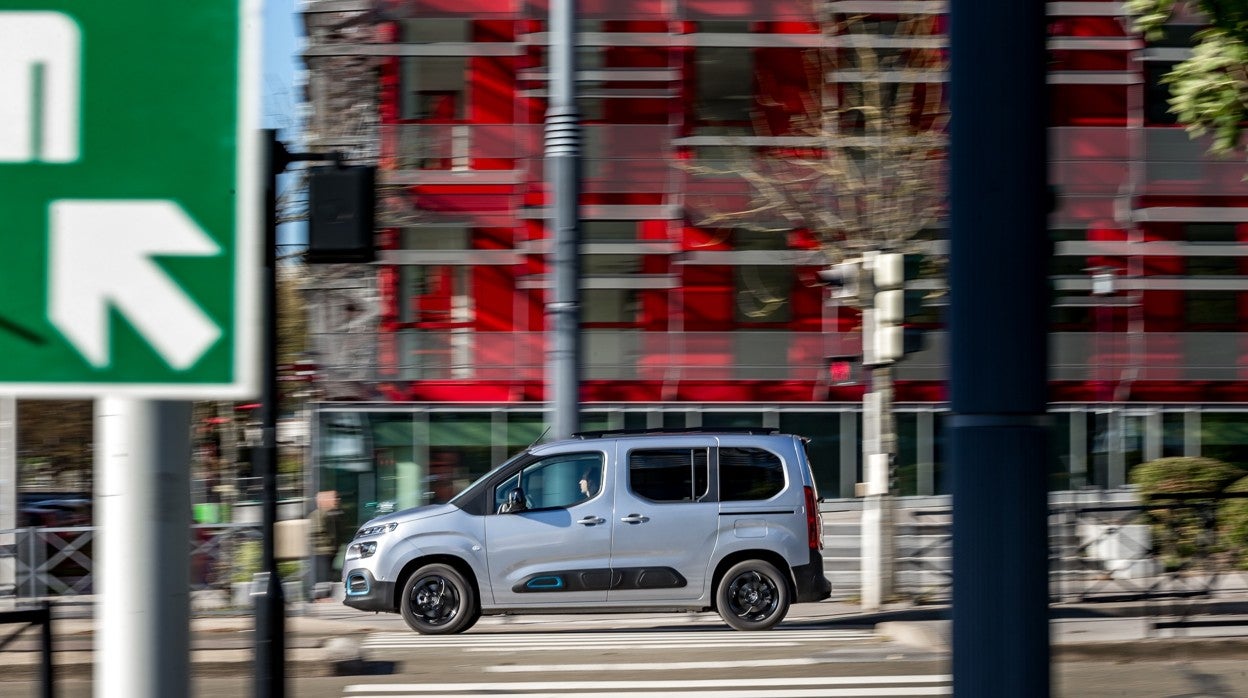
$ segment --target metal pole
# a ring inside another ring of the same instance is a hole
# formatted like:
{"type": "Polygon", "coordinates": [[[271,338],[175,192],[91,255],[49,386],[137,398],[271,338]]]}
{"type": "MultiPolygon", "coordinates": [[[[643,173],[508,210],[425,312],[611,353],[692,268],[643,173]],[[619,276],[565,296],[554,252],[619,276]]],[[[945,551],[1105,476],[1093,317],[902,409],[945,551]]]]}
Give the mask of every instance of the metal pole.
{"type": "Polygon", "coordinates": [[[277,324],[276,259],[276,204],[277,176],[287,167],[289,155],[273,129],[263,130],[261,148],[265,172],[263,306],[261,412],[261,445],[257,460],[262,486],[262,570],[253,581],[256,644],[255,663],[255,695],[259,698],[285,698],[285,604],[275,556],[274,535],[277,516],[276,457],[277,372],[276,346],[277,324]]]}
{"type": "Polygon", "coordinates": [[[876,312],[874,307],[876,254],[867,252],[864,257],[858,284],[862,310],[863,360],[870,377],[871,390],[863,395],[863,432],[864,486],[861,522],[861,607],[863,611],[878,611],[893,597],[895,589],[895,508],[891,487],[891,463],[896,439],[893,432],[891,370],[886,364],[879,362],[876,351],[876,312]]]}
{"type": "Polygon", "coordinates": [[[1019,698],[1048,697],[1051,685],[1047,595],[1047,479],[1049,422],[1047,415],[1048,212],[1045,3],[950,0],[951,91],[950,192],[950,439],[953,480],[953,557],[952,666],[955,691],[960,698],[1008,696],[1019,698]]]}
{"type": "Polygon", "coordinates": [[[11,589],[17,597],[16,563],[17,559],[16,514],[18,506],[18,482],[16,464],[17,409],[16,400],[13,396],[0,396],[0,590],[11,589]]]}
{"type": "Polygon", "coordinates": [[[575,0],[551,0],[549,11],[550,31],[550,75],[549,106],[546,116],[545,154],[550,192],[553,199],[551,224],[554,236],[554,293],[546,303],[547,333],[553,332],[548,353],[548,400],[552,400],[554,409],[552,434],[553,438],[566,438],[580,429],[580,375],[581,363],[580,330],[579,257],[580,117],[576,103],[575,62],[575,0]]]}
{"type": "Polygon", "coordinates": [[[94,694],[99,697],[158,698],[189,695],[190,542],[190,403],[112,398],[100,398],[95,403],[96,462],[95,489],[96,526],[94,575],[96,595],[94,694]]]}
{"type": "Polygon", "coordinates": [[[54,663],[53,646],[52,607],[50,602],[44,601],[41,607],[42,624],[41,633],[41,681],[42,687],[41,694],[43,698],[54,698],[54,663]]]}

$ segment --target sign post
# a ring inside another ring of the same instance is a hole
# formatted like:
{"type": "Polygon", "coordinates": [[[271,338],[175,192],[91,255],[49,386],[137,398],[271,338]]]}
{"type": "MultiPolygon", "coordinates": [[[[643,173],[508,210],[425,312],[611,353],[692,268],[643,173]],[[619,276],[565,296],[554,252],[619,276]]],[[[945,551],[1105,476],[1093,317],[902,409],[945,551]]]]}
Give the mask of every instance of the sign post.
{"type": "Polygon", "coordinates": [[[186,4],[156,0],[24,0],[21,10],[0,10],[0,303],[0,395],[96,398],[97,613],[95,695],[140,698],[189,695],[189,399],[252,399],[259,389],[262,187],[257,134],[260,0],[203,0],[186,4]]]}

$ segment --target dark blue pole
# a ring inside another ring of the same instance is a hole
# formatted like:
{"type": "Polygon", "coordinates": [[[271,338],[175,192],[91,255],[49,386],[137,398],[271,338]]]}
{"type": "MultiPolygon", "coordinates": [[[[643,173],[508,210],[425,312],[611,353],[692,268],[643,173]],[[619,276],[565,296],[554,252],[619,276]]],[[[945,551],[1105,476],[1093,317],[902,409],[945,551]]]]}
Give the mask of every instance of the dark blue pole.
{"type": "Polygon", "coordinates": [[[953,469],[953,674],[955,695],[962,697],[1047,697],[1050,693],[1047,575],[1047,420],[1048,196],[1046,169],[1046,5],[1041,0],[950,0],[951,83],[950,202],[950,420],[948,433],[953,469]]]}
{"type": "Polygon", "coordinates": [[[265,222],[263,289],[263,327],[261,405],[262,442],[256,463],[262,479],[262,570],[259,590],[253,587],[255,622],[255,658],[254,695],[258,698],[283,698],[286,694],[285,667],[285,602],[275,556],[275,528],[277,517],[277,477],[276,419],[278,407],[277,372],[277,296],[276,279],[277,178],[289,164],[289,155],[273,129],[263,130],[263,151],[266,155],[264,190],[265,222]]]}

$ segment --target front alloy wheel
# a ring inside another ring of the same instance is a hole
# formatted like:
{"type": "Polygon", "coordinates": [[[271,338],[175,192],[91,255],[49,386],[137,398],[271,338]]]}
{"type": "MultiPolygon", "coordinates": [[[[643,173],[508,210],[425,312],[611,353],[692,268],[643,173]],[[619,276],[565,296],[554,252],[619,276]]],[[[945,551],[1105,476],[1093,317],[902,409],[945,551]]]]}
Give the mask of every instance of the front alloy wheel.
{"type": "Polygon", "coordinates": [[[438,563],[424,566],[415,571],[405,583],[400,605],[400,612],[408,626],[420,634],[452,634],[466,630],[474,624],[479,616],[475,590],[457,570],[447,565],[438,563]]]}
{"type": "Polygon", "coordinates": [[[721,616],[728,625],[739,630],[768,630],[781,621],[787,613],[790,603],[790,594],[786,580],[773,564],[760,560],[750,560],[736,564],[725,573],[717,590],[717,608],[721,616]]]}

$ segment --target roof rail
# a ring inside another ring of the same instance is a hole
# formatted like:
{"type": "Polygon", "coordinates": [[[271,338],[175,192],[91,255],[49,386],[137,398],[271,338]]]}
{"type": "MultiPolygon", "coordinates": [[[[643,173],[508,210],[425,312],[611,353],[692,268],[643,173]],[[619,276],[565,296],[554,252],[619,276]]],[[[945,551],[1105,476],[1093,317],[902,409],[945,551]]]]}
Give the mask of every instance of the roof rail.
{"type": "Polygon", "coordinates": [[[763,435],[782,433],[778,428],[770,427],[657,427],[653,428],[605,430],[577,432],[572,434],[573,438],[587,439],[620,436],[628,436],[652,434],[730,434],[763,435]]]}

